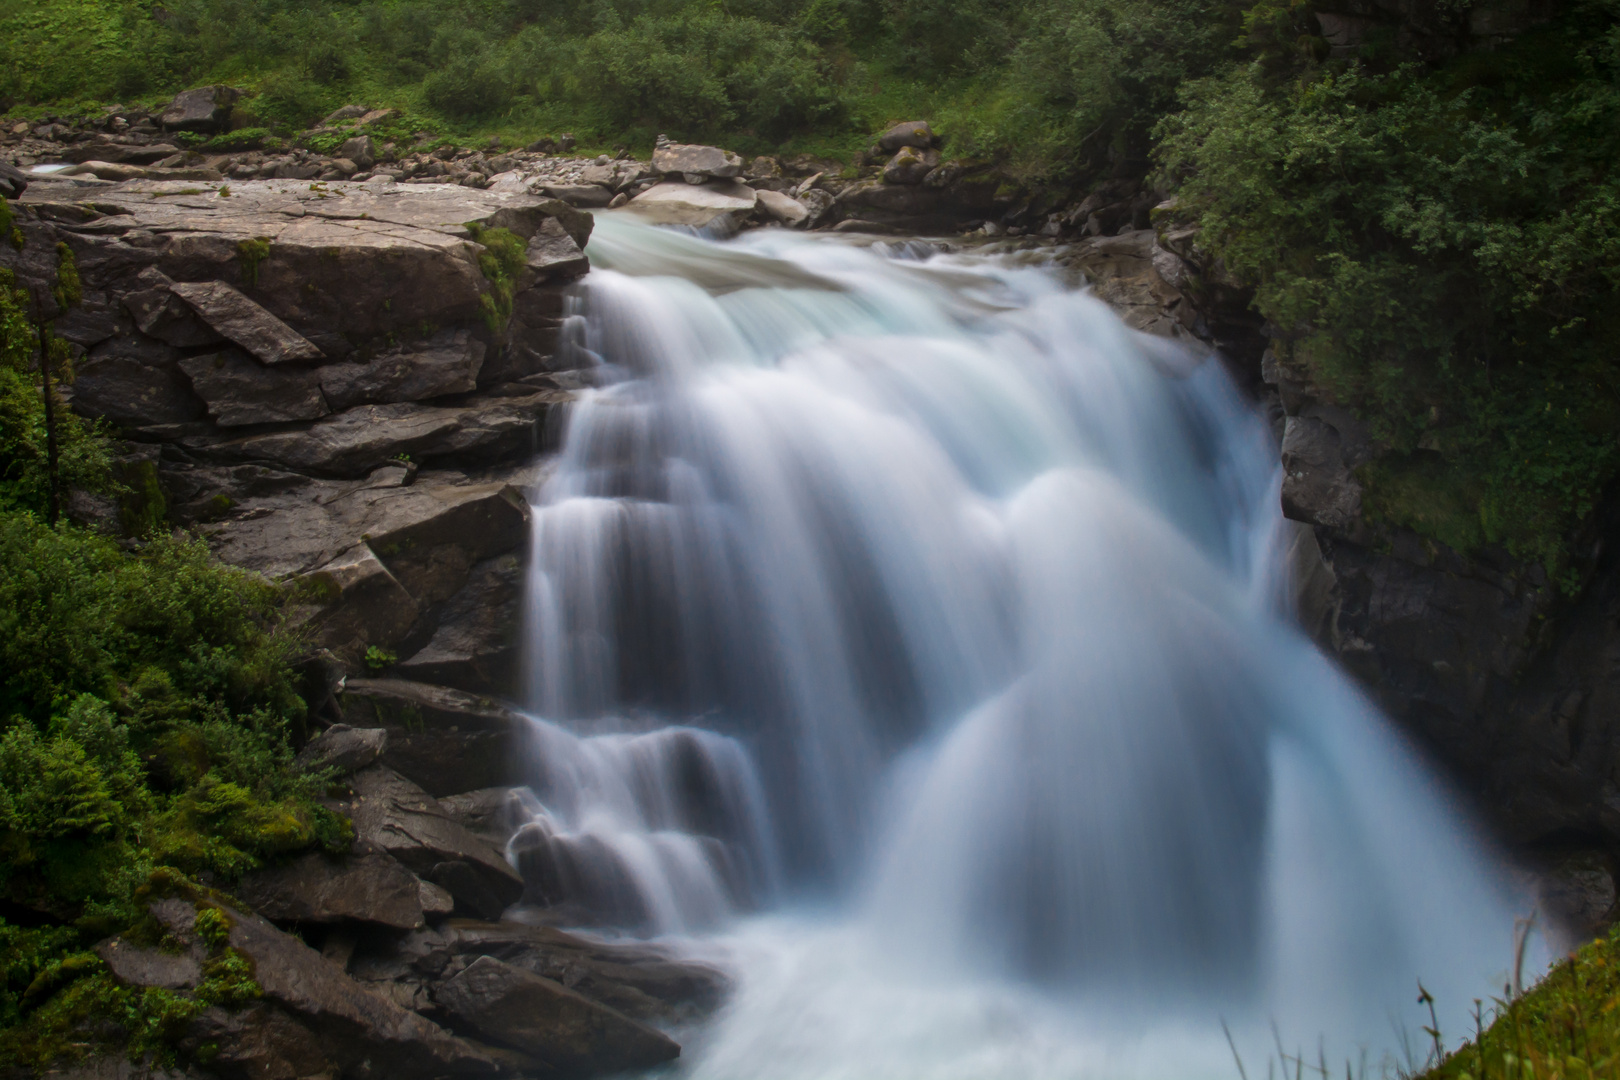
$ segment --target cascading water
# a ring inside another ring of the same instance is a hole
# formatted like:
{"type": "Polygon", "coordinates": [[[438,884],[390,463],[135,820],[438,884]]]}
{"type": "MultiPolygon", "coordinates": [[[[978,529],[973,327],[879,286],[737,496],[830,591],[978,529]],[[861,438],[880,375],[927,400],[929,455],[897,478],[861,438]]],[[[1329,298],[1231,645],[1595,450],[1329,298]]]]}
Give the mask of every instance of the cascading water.
{"type": "Polygon", "coordinates": [[[1422,978],[1457,1036],[1474,999],[1500,989],[1522,900],[1512,895],[1447,796],[1384,724],[1282,616],[1276,446],[1215,363],[1127,330],[1110,312],[1045,270],[962,256],[914,257],[772,231],[721,244],[601,214],[564,348],[602,384],[573,407],[562,457],[535,499],[527,636],[538,754],[530,824],[512,841],[535,902],[722,957],[739,979],[735,1001],[687,1046],[681,1073],[728,1080],[1236,1076],[1225,1029],[1254,1066],[1273,1056],[1273,1030],[1337,1060],[1384,1053],[1428,1020],[1413,1004],[1422,978]]]}

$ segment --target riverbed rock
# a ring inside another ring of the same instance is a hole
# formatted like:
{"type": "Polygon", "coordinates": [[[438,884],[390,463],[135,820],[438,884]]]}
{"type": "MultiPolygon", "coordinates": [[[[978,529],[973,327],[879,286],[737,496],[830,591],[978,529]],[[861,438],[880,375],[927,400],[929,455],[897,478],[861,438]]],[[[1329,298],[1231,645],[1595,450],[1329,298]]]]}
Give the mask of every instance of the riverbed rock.
{"type": "Polygon", "coordinates": [[[654,945],[588,940],[548,925],[533,925],[513,919],[492,923],[454,917],[436,930],[415,935],[437,941],[450,962],[445,967],[486,955],[552,980],[643,1023],[668,1024],[689,1023],[710,1014],[724,1004],[731,987],[725,974],[708,965],[675,957],[654,945]]]}
{"type": "Polygon", "coordinates": [[[219,352],[188,357],[179,361],[178,366],[188,377],[194,391],[206,404],[209,415],[218,426],[227,427],[316,419],[330,413],[318,374],[308,369],[276,369],[268,367],[239,349],[229,348],[219,352]]]}
{"type": "Polygon", "coordinates": [[[232,110],[241,92],[229,86],[215,85],[189,89],[175,96],[161,114],[161,123],[166,129],[199,132],[212,132],[220,130],[227,124],[232,110]]]}
{"type": "Polygon", "coordinates": [[[606,208],[615,195],[612,190],[606,186],[586,183],[587,184],[547,184],[542,189],[545,194],[578,208],[606,208]]]}
{"type": "Polygon", "coordinates": [[[495,918],[522,895],[522,880],[495,849],[457,824],[429,793],[385,765],[375,764],[354,774],[350,781],[356,797],[341,807],[353,820],[357,840],[376,846],[408,868],[452,893],[459,909],[482,918],[495,918]]]}
{"type": "Polygon", "coordinates": [[[568,232],[560,220],[550,218],[538,228],[528,242],[525,253],[525,265],[545,280],[566,280],[579,277],[589,269],[589,262],[580,246],[568,232]]]}
{"type": "Polygon", "coordinates": [[[0,198],[19,199],[28,186],[29,178],[22,171],[6,161],[0,161],[0,198]]]}
{"type": "Polygon", "coordinates": [[[390,746],[381,761],[435,795],[449,795],[493,786],[511,786],[529,782],[524,746],[529,722],[520,714],[492,699],[454,689],[397,678],[351,678],[347,680],[340,700],[349,723],[388,728],[390,746]]]}
{"type": "Polygon", "coordinates": [[[141,166],[153,165],[180,152],[179,147],[168,143],[159,143],[146,145],[93,141],[69,147],[62,153],[63,160],[75,164],[95,162],[141,166]]]}
{"type": "Polygon", "coordinates": [[[758,189],[756,194],[760,206],[775,220],[790,227],[796,227],[804,225],[810,217],[810,210],[802,202],[790,195],[764,189],[758,189]]]}
{"type": "Polygon", "coordinates": [[[625,209],[656,224],[678,224],[704,228],[720,222],[738,224],[754,211],[759,194],[747,185],[727,180],[698,185],[665,180],[639,194],[628,203],[625,209]]]}
{"type": "Polygon", "coordinates": [[[248,872],[233,891],[260,914],[272,920],[305,924],[352,922],[366,923],[397,930],[409,930],[425,925],[418,878],[385,852],[363,844],[341,857],[313,851],[283,864],[248,872]]]}
{"type": "Polygon", "coordinates": [[[652,170],[659,174],[679,176],[690,175],[713,178],[733,178],[742,175],[744,162],[741,157],[717,147],[695,144],[685,144],[662,141],[655,147],[651,160],[652,170]]]}

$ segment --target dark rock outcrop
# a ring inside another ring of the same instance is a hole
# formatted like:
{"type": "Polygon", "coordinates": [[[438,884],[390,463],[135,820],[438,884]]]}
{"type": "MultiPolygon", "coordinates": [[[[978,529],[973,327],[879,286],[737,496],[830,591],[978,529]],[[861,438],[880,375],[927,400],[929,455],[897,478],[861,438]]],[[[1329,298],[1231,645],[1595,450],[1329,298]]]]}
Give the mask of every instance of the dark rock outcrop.
{"type": "Polygon", "coordinates": [[[177,95],[163,111],[160,122],[169,130],[211,132],[222,129],[227,123],[234,105],[240,97],[240,91],[227,86],[206,86],[185,91],[177,95]]]}
{"type": "Polygon", "coordinates": [[[384,765],[373,765],[350,778],[356,797],[340,807],[354,822],[357,839],[387,852],[406,867],[445,889],[455,898],[457,909],[485,918],[496,918],[522,895],[523,881],[507,864],[500,853],[456,823],[430,794],[384,765]]]}
{"type": "Polygon", "coordinates": [[[279,922],[310,923],[363,922],[400,930],[412,930],[425,924],[418,877],[384,852],[363,845],[340,859],[317,852],[304,855],[285,864],[255,871],[245,875],[234,892],[263,916],[279,922]]]}
{"type": "Polygon", "coordinates": [[[382,762],[437,795],[450,795],[487,787],[520,784],[527,780],[520,742],[528,721],[492,700],[444,687],[398,679],[348,679],[341,698],[344,712],[351,721],[388,729],[390,744],[382,762]]]}
{"type": "Polygon", "coordinates": [[[484,1035],[526,1053],[550,1065],[561,1076],[578,1076],[648,1068],[679,1057],[680,1046],[660,1033],[549,979],[484,955],[436,989],[435,997],[449,1012],[484,1035]]]}

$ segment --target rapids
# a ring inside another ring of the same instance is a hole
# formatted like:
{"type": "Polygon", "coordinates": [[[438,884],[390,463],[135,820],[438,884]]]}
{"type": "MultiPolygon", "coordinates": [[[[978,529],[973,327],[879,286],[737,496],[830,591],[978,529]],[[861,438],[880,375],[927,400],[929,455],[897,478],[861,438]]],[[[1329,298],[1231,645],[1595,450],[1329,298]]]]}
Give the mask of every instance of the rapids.
{"type": "Polygon", "coordinates": [[[1443,785],[1288,620],[1276,444],[1216,361],[1128,330],[1107,308],[1038,266],[764,231],[724,244],[602,213],[561,346],[571,367],[595,367],[598,384],[573,407],[561,455],[535,495],[525,646],[536,755],[526,823],[510,846],[535,902],[579,923],[648,936],[726,967],[738,981],[733,1002],[685,1042],[677,1075],[716,1080],[887,1080],[1234,1077],[1266,1073],[1282,1052],[1356,1076],[1423,1059],[1429,1045],[1417,983],[1434,993],[1447,1042],[1471,1033],[1473,1000],[1501,992],[1519,916],[1530,909],[1443,785]]]}

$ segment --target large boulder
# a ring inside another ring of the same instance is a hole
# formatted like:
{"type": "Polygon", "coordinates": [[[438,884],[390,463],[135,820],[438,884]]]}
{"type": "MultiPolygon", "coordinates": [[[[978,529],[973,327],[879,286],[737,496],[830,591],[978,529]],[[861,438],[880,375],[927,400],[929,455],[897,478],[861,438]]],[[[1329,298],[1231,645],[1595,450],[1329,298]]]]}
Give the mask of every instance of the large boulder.
{"type": "Polygon", "coordinates": [[[1340,528],[1351,526],[1360,517],[1362,488],[1353,471],[1356,462],[1353,444],[1349,445],[1335,426],[1318,417],[1290,416],[1286,421],[1281,447],[1281,456],[1284,472],[1281,499],[1286,517],[1311,524],[1340,528]]]}
{"type": "Polygon", "coordinates": [[[589,940],[552,927],[507,920],[495,924],[454,917],[434,930],[418,931],[412,938],[444,950],[441,970],[447,971],[484,955],[555,981],[638,1021],[663,1025],[690,1023],[722,1006],[731,987],[725,975],[713,967],[687,960],[675,959],[655,945],[589,940]]]}
{"type": "Polygon", "coordinates": [[[522,880],[499,852],[455,822],[429,793],[382,764],[376,764],[358,772],[350,779],[356,798],[342,807],[353,820],[357,839],[389,853],[403,865],[452,893],[458,911],[492,920],[522,895],[522,880]]]}
{"type": "Polygon", "coordinates": [[[373,764],[386,750],[388,733],[384,728],[357,728],[339,723],[324,731],[301,749],[295,759],[295,767],[305,771],[316,772],[329,770],[339,775],[347,775],[373,764]]]}
{"type": "Polygon", "coordinates": [[[186,90],[177,95],[161,114],[161,125],[170,130],[212,132],[220,130],[227,125],[233,107],[240,97],[240,91],[228,86],[216,85],[186,90]]]}
{"type": "Polygon", "coordinates": [[[281,922],[314,923],[362,922],[397,930],[410,930],[424,925],[420,880],[390,855],[362,844],[345,856],[336,857],[317,852],[308,853],[290,862],[246,873],[235,890],[236,895],[265,917],[281,922]]]}
{"type": "Polygon", "coordinates": [[[926,149],[920,150],[907,146],[901,148],[884,168],[882,177],[887,184],[922,184],[929,175],[942,164],[938,150],[926,149]]]}
{"type": "Polygon", "coordinates": [[[939,145],[939,137],[933,133],[928,121],[913,121],[897,124],[885,131],[879,138],[879,145],[885,153],[894,153],[904,147],[926,150],[939,145]]]}
{"type": "Polygon", "coordinates": [[[639,194],[626,205],[626,209],[656,224],[678,224],[696,227],[704,227],[720,223],[738,224],[752,214],[758,201],[758,193],[746,185],[733,181],[722,180],[714,183],[696,185],[678,181],[663,181],[639,194]]]}
{"type": "Polygon", "coordinates": [[[22,196],[28,185],[29,179],[22,171],[6,161],[0,161],[0,198],[18,199],[22,196]]]}
{"type": "Polygon", "coordinates": [[[520,785],[530,779],[523,751],[528,722],[522,715],[491,700],[458,690],[395,678],[377,679],[348,678],[340,700],[349,723],[387,728],[390,742],[382,761],[436,795],[449,795],[487,787],[520,785]]]}
{"type": "Polygon", "coordinates": [[[131,427],[185,423],[203,418],[206,406],[193,391],[190,380],[180,367],[182,351],[145,335],[127,332],[96,344],[75,366],[75,379],[71,387],[73,409],[80,414],[131,427]]]}
{"type": "Polygon", "coordinates": [[[790,195],[760,188],[757,192],[758,202],[773,219],[790,227],[796,227],[804,225],[810,217],[811,210],[797,199],[790,195]]]}
{"type": "Polygon", "coordinates": [[[661,137],[650,160],[654,173],[684,177],[733,178],[742,175],[744,165],[742,157],[714,146],[668,142],[661,137]]]}
{"type": "Polygon", "coordinates": [[[679,1057],[680,1046],[663,1034],[544,977],[484,955],[436,989],[436,999],[447,1010],[485,1036],[536,1057],[566,1076],[588,1076],[650,1068],[679,1057]]]}
{"type": "Polygon", "coordinates": [[[544,223],[530,239],[526,249],[525,257],[528,268],[547,280],[576,278],[589,270],[589,263],[582,249],[559,220],[551,219],[544,223]]]}

